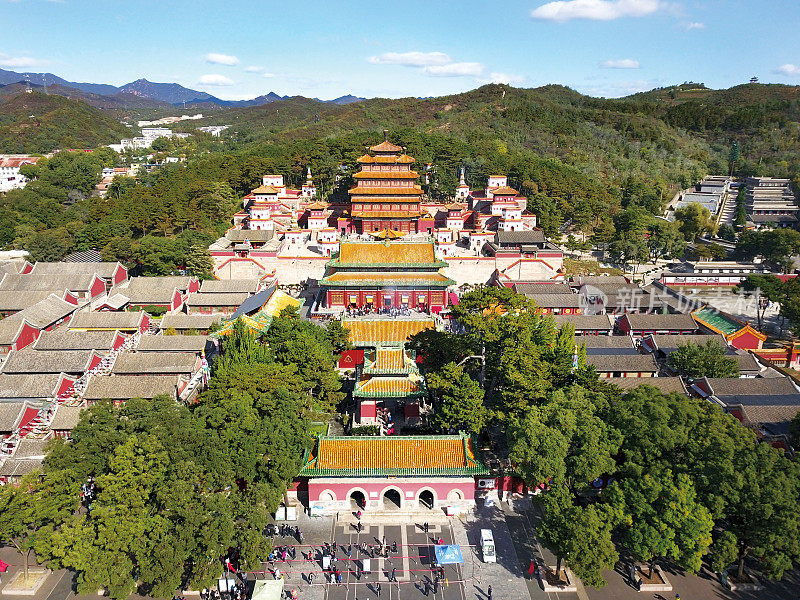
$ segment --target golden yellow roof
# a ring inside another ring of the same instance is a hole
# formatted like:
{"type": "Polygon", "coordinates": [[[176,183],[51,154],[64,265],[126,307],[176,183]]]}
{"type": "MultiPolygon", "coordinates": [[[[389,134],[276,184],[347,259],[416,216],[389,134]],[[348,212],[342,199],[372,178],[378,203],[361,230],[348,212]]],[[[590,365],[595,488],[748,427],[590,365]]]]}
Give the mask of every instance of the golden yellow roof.
{"type": "Polygon", "coordinates": [[[518,191],[508,186],[502,186],[490,190],[493,195],[518,195],[519,193],[518,191]]]}
{"type": "Polygon", "coordinates": [[[262,307],[261,312],[265,313],[273,317],[278,317],[283,309],[289,307],[299,308],[301,303],[299,299],[294,298],[279,289],[275,289],[266,304],[262,307]]]}
{"type": "Polygon", "coordinates": [[[368,164],[374,164],[378,163],[383,164],[410,164],[416,162],[414,158],[404,154],[396,157],[394,156],[373,156],[366,154],[357,159],[357,162],[368,164]]]}
{"type": "Polygon", "coordinates": [[[342,241],[338,259],[339,263],[357,263],[366,265],[373,264],[386,264],[431,263],[436,261],[433,242],[366,242],[342,241]]]}
{"type": "Polygon", "coordinates": [[[325,440],[321,443],[317,468],[330,469],[366,468],[371,469],[390,468],[413,469],[436,468],[465,468],[467,464],[463,441],[457,438],[430,439],[386,438],[360,440],[355,436],[346,441],[333,439],[325,440]]]}
{"type": "Polygon", "coordinates": [[[378,348],[375,362],[373,368],[381,370],[392,370],[403,369],[405,365],[405,359],[404,350],[401,348],[391,348],[386,347],[382,348],[378,348]]]}
{"type": "Polygon", "coordinates": [[[324,210],[328,208],[329,204],[321,201],[317,201],[305,207],[309,210],[324,210]]]}
{"type": "Polygon", "coordinates": [[[300,475],[307,477],[340,476],[454,476],[472,476],[485,475],[489,472],[474,452],[472,441],[469,437],[449,436],[328,437],[322,436],[315,448],[306,455],[300,475]]]}
{"type": "Polygon", "coordinates": [[[359,392],[369,393],[392,394],[403,395],[415,392],[420,391],[420,384],[418,380],[413,380],[407,377],[373,377],[368,380],[360,384],[358,388],[359,392]]]}
{"type": "Polygon", "coordinates": [[[394,283],[398,285],[420,285],[424,286],[437,285],[447,286],[452,284],[453,280],[438,272],[383,272],[373,271],[361,272],[339,271],[323,278],[322,282],[329,285],[348,284],[350,288],[360,284],[382,285],[394,283]]]}
{"type": "Polygon", "coordinates": [[[342,325],[349,330],[349,337],[352,343],[365,342],[382,342],[391,343],[406,342],[410,336],[418,333],[423,330],[436,328],[433,320],[383,320],[343,319],[342,325]]]}
{"type": "Polygon", "coordinates": [[[404,149],[400,146],[395,145],[387,141],[384,141],[377,145],[370,147],[370,150],[374,152],[400,152],[404,149]]]}
{"type": "Polygon", "coordinates": [[[280,193],[281,189],[273,186],[267,186],[263,185],[251,191],[251,193],[256,194],[276,194],[280,193]]]}

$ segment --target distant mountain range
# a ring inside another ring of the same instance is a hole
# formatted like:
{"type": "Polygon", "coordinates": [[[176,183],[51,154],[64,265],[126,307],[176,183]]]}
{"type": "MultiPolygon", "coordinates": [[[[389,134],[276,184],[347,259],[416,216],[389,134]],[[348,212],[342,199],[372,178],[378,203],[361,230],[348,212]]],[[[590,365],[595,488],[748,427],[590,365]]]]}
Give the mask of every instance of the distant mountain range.
{"type": "MultiPolygon", "coordinates": [[[[27,83],[35,87],[46,87],[51,93],[84,100],[94,105],[106,108],[115,108],[119,105],[137,104],[142,107],[148,105],[140,100],[152,100],[152,106],[194,104],[212,104],[222,107],[239,107],[258,106],[290,98],[271,92],[249,100],[231,101],[223,100],[205,92],[190,89],[175,83],[158,83],[142,78],[119,87],[107,84],[68,81],[51,73],[22,73],[0,69],[0,86],[22,83],[27,83]],[[105,102],[104,98],[111,98],[110,106],[102,106],[105,102]],[[141,99],[135,103],[135,98],[141,99]]],[[[320,102],[342,105],[361,101],[365,99],[351,95],[346,95],[329,101],[316,100],[320,102]]]]}

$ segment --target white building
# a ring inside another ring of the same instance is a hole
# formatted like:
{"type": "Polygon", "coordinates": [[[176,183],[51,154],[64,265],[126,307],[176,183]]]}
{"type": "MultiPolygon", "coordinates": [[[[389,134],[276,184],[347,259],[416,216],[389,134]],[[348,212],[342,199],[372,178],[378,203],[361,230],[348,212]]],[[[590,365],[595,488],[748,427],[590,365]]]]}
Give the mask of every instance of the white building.
{"type": "Polygon", "coordinates": [[[28,164],[35,165],[41,158],[24,155],[0,155],[0,192],[16,189],[24,188],[28,181],[26,177],[20,173],[20,169],[23,165],[28,164]]]}

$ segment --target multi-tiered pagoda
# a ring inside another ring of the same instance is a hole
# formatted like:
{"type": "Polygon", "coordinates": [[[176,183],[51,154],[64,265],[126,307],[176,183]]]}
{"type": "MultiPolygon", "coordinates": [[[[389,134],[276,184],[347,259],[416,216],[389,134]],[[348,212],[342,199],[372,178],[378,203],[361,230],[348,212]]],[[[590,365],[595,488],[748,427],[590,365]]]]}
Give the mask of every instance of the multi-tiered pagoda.
{"type": "Polygon", "coordinates": [[[357,182],[356,186],[350,189],[351,215],[356,231],[360,233],[387,230],[405,233],[416,233],[418,229],[418,222],[421,215],[420,206],[423,191],[417,183],[418,173],[410,169],[415,159],[405,154],[402,147],[389,143],[385,138],[384,142],[370,148],[371,153],[357,158],[362,169],[353,176],[357,182]]]}

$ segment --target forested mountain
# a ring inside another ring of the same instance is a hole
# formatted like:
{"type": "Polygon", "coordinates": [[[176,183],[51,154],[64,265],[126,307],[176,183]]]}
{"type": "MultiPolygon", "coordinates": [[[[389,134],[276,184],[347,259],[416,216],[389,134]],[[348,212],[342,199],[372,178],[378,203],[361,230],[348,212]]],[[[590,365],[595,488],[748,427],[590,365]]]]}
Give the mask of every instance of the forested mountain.
{"type": "MultiPolygon", "coordinates": [[[[597,245],[610,246],[611,255],[640,252],[643,238],[653,242],[650,252],[660,255],[681,249],[684,236],[657,218],[674,193],[708,173],[728,173],[731,143],[740,142],[741,156],[733,166],[735,173],[796,177],[800,171],[800,129],[796,86],[749,85],[713,91],[696,84],[662,89],[617,100],[593,99],[561,86],[519,90],[505,85],[488,85],[466,93],[437,98],[373,99],[342,106],[297,96],[260,106],[219,109],[204,120],[179,122],[174,128],[189,132],[204,124],[230,124],[221,139],[203,135],[168,142],[166,151],[185,156],[188,161],[115,184],[103,202],[87,197],[97,179],[93,171],[82,186],[60,181],[61,166],[42,181],[0,199],[0,219],[8,224],[1,243],[30,249],[37,258],[57,259],[72,250],[101,249],[107,258],[140,264],[146,273],[167,273],[184,262],[191,246],[203,246],[225,229],[241,198],[267,173],[281,173],[290,185],[300,185],[309,166],[323,198],[344,198],[364,147],[381,141],[383,128],[417,160],[415,170],[428,174],[425,193],[444,200],[453,192],[462,166],[473,189],[482,187],[491,173],[508,174],[510,184],[529,198],[528,206],[548,235],[554,236],[565,223],[597,245]]],[[[129,134],[123,126],[84,103],[34,92],[3,97],[0,89],[0,151],[32,151],[109,142],[129,134]]],[[[106,151],[98,160],[110,166],[122,158],[106,151]]]]}
{"type": "Polygon", "coordinates": [[[36,153],[49,152],[59,148],[94,148],[101,145],[116,142],[135,133],[108,114],[90,106],[85,102],[56,95],[50,95],[34,90],[29,93],[21,90],[11,94],[0,94],[0,153],[36,153]]]}

